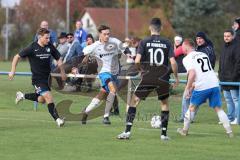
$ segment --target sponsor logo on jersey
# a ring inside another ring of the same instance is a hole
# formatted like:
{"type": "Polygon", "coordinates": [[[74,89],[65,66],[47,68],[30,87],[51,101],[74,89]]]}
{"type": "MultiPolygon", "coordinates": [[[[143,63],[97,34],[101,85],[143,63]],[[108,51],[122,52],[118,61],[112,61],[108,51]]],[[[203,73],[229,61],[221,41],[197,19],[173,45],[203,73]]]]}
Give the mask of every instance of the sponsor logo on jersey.
{"type": "Polygon", "coordinates": [[[50,52],[50,48],[46,48],[46,51],[49,52],[50,52]]]}

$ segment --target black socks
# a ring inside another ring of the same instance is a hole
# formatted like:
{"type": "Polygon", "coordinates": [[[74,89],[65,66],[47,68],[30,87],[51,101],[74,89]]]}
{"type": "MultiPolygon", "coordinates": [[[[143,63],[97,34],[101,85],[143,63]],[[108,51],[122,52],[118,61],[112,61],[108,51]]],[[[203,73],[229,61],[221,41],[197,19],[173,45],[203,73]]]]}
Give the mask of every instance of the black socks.
{"type": "Polygon", "coordinates": [[[136,114],[136,107],[129,107],[126,119],[126,128],[125,132],[130,132],[131,130],[132,125],[136,114]]]}
{"type": "Polygon", "coordinates": [[[162,131],[161,135],[167,136],[167,131],[169,116],[169,111],[162,111],[161,114],[161,129],[162,131]]]}
{"type": "Polygon", "coordinates": [[[38,101],[38,94],[34,93],[26,93],[24,96],[24,98],[32,101],[38,101]]]}
{"type": "Polygon", "coordinates": [[[54,104],[55,103],[50,103],[49,102],[48,107],[49,112],[54,119],[55,121],[58,117],[59,119],[59,116],[54,104]]]}

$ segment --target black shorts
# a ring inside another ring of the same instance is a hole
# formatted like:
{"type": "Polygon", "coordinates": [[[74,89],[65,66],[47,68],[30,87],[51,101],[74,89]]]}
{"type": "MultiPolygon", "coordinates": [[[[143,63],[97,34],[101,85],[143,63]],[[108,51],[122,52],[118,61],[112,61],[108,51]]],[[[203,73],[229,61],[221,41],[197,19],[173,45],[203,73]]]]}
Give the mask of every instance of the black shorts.
{"type": "Polygon", "coordinates": [[[145,100],[147,96],[148,97],[151,92],[156,91],[157,95],[159,100],[163,100],[169,97],[170,84],[169,83],[170,76],[167,68],[163,66],[158,66],[160,67],[149,67],[146,73],[144,73],[141,80],[134,93],[138,97],[142,100],[145,100]]]}
{"type": "Polygon", "coordinates": [[[158,100],[163,100],[169,97],[169,90],[170,86],[169,83],[163,83],[158,86],[145,85],[140,83],[140,85],[136,88],[135,92],[134,92],[136,96],[142,100],[145,100],[147,96],[148,97],[151,92],[156,91],[158,98],[158,100]]]}
{"type": "Polygon", "coordinates": [[[43,94],[49,91],[51,91],[51,90],[48,84],[46,83],[36,83],[38,84],[33,84],[33,85],[35,89],[35,93],[42,96],[43,94]]]}

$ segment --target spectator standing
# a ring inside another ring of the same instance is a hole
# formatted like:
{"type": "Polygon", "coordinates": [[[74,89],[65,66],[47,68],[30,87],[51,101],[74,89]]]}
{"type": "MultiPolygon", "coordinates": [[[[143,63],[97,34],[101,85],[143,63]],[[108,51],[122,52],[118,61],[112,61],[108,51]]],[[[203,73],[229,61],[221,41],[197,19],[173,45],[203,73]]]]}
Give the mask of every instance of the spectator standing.
{"type": "Polygon", "coordinates": [[[174,37],[174,51],[175,59],[178,65],[178,73],[185,73],[186,71],[183,65],[182,61],[184,57],[183,51],[182,48],[182,44],[183,40],[182,36],[178,36],[180,35],[174,37]]]}
{"type": "Polygon", "coordinates": [[[77,20],[75,24],[76,25],[76,29],[74,33],[74,36],[79,42],[84,49],[85,46],[84,45],[86,41],[87,36],[87,32],[82,28],[82,22],[79,20],[77,20]]]}
{"type": "MultiPolygon", "coordinates": [[[[234,39],[234,32],[231,30],[226,30],[224,33],[224,43],[220,57],[219,66],[219,77],[220,81],[229,82],[239,82],[240,80],[240,46],[237,41],[238,40],[234,39]]],[[[237,86],[222,85],[223,92],[225,100],[227,104],[228,116],[228,118],[231,122],[231,124],[236,124],[240,123],[236,120],[239,118],[239,110],[238,105],[239,101],[238,96],[239,98],[239,87],[237,86]]]]}
{"type": "Polygon", "coordinates": [[[240,17],[239,17],[235,19],[234,22],[234,23],[232,27],[235,32],[235,39],[236,37],[237,41],[240,41],[240,17]]]}
{"type": "Polygon", "coordinates": [[[212,41],[208,39],[207,35],[203,32],[199,31],[201,32],[197,32],[196,37],[196,42],[197,44],[196,51],[205,53],[208,56],[213,69],[214,69],[215,65],[216,57],[214,50],[214,47],[212,41]]]}
{"type": "MultiPolygon", "coordinates": [[[[58,40],[57,37],[57,33],[51,29],[49,29],[49,25],[47,21],[45,20],[43,20],[40,24],[40,28],[44,28],[50,31],[50,43],[52,43],[56,48],[58,40]]],[[[34,40],[35,41],[39,40],[38,39],[38,35],[36,33],[34,40]]]]}

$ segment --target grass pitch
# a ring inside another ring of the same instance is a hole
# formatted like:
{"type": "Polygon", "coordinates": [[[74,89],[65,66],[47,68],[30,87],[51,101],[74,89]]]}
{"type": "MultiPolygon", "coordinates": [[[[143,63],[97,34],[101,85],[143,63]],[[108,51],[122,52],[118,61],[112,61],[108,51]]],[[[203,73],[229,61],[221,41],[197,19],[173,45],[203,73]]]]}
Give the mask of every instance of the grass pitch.
{"type": "MultiPolygon", "coordinates": [[[[17,105],[14,104],[15,92],[21,90],[25,92],[32,92],[31,82],[30,77],[15,77],[14,81],[8,81],[6,76],[0,75],[0,149],[0,160],[42,160],[46,159],[53,160],[67,159],[74,160],[103,160],[101,159],[110,160],[127,160],[131,159],[144,160],[160,159],[185,160],[191,159],[198,160],[235,160],[240,158],[240,139],[239,126],[233,126],[235,137],[232,139],[227,138],[221,125],[218,125],[217,115],[206,104],[202,106],[196,118],[196,122],[191,125],[190,135],[186,137],[180,137],[175,130],[183,125],[174,121],[175,117],[180,114],[181,107],[182,86],[170,97],[171,113],[169,128],[169,135],[171,140],[163,143],[160,139],[160,130],[150,128],[150,114],[159,112],[159,104],[155,98],[149,99],[141,103],[138,109],[138,115],[133,127],[131,140],[121,141],[116,139],[117,135],[124,130],[125,112],[125,105],[121,100],[121,116],[111,116],[112,126],[103,126],[101,117],[90,121],[86,126],[82,126],[79,122],[67,122],[64,128],[58,128],[47,112],[47,107],[44,105],[39,105],[37,112],[33,110],[33,102],[25,101],[17,105]]],[[[71,99],[75,101],[71,111],[78,113],[91,99],[87,97],[82,97],[75,95],[63,95],[53,91],[54,98],[56,102],[65,99],[71,99]]],[[[18,67],[18,71],[30,71],[27,62],[21,62],[18,67]]],[[[10,68],[10,63],[6,62],[0,62],[0,71],[8,71],[10,68]]]]}

